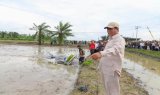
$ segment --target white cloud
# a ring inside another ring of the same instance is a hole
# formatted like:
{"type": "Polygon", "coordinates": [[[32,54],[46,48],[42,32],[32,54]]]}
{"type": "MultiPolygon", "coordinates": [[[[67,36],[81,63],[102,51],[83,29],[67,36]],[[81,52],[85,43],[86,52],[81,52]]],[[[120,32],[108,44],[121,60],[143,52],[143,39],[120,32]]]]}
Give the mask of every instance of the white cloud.
{"type": "MultiPolygon", "coordinates": [[[[80,33],[75,33],[76,36],[70,39],[84,39],[89,40],[94,39],[98,39],[98,36],[101,36],[106,34],[106,32],[103,28],[108,22],[112,21],[116,21],[120,23],[121,29],[121,33],[122,35],[132,37],[135,31],[134,27],[137,25],[144,27],[148,26],[152,28],[154,32],[152,33],[154,34],[156,39],[160,39],[159,33],[159,29],[158,25],[160,25],[159,19],[160,13],[159,8],[160,10],[160,5],[159,7],[160,1],[158,0],[103,0],[99,1],[95,0],[58,0],[60,1],[54,0],[20,0],[22,1],[16,0],[12,1],[8,0],[1,0],[0,3],[0,9],[2,16],[1,15],[0,20],[2,23],[0,25],[5,26],[4,24],[11,23],[16,23],[12,26],[10,25],[6,28],[11,29],[15,27],[22,27],[20,28],[22,29],[18,31],[24,32],[29,31],[28,27],[32,26],[32,22],[38,23],[47,22],[49,25],[54,26],[58,24],[58,21],[70,22],[74,27],[73,28],[73,32],[78,32],[80,33]],[[96,33],[91,33],[91,32],[95,32],[96,33]]],[[[146,36],[139,34],[140,38],[146,39],[150,37],[150,33],[149,35],[148,32],[144,32],[146,36]]]]}

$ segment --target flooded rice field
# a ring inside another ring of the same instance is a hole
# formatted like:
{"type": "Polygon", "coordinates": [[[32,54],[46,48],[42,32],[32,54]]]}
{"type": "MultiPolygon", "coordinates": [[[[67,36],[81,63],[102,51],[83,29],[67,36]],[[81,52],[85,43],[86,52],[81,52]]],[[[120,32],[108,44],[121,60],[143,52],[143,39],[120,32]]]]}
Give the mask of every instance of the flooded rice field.
{"type": "MultiPolygon", "coordinates": [[[[56,64],[56,61],[53,59],[48,59],[47,56],[51,54],[55,55],[53,56],[59,55],[63,55],[67,56],[71,54],[78,56],[78,49],[75,48],[61,47],[37,46],[37,45],[30,46],[26,45],[1,45],[0,43],[0,95],[68,95],[73,88],[75,83],[78,76],[79,66],[75,64],[73,65],[68,65],[56,64]]],[[[160,95],[160,62],[140,56],[134,54],[126,53],[125,59],[124,61],[123,68],[129,73],[136,79],[140,80],[140,84],[143,88],[149,92],[149,95],[160,95]]]]}
{"type": "Polygon", "coordinates": [[[133,54],[126,54],[126,59],[124,61],[123,68],[126,69],[127,72],[131,74],[134,78],[140,81],[139,83],[147,92],[148,90],[149,95],[160,95],[160,76],[159,72],[160,68],[158,68],[160,64],[160,62],[156,61],[151,59],[145,58],[141,56],[133,54]]]}
{"type": "Polygon", "coordinates": [[[69,93],[73,88],[78,75],[78,71],[79,69],[78,65],[73,65],[67,66],[69,65],[56,64],[53,60],[45,58],[45,56],[49,53],[57,55],[66,55],[73,54],[77,55],[78,54],[78,50],[74,48],[70,48],[64,47],[61,48],[57,47],[49,47],[33,45],[33,46],[13,45],[0,45],[0,95],[68,95],[69,93]]]}

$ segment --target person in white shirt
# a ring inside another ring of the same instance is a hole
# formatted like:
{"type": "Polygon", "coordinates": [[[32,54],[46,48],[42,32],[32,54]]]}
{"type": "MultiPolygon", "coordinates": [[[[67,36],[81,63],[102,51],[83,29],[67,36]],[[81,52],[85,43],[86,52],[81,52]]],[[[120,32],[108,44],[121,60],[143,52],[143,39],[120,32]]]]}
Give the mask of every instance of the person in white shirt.
{"type": "Polygon", "coordinates": [[[144,45],[145,46],[143,41],[141,42],[140,43],[140,49],[144,49],[144,45]]]}
{"type": "Polygon", "coordinates": [[[97,53],[92,54],[91,57],[91,58],[96,59],[94,60],[100,59],[100,67],[99,67],[102,74],[102,77],[103,79],[106,92],[106,95],[120,95],[120,89],[119,80],[122,68],[122,63],[124,58],[125,42],[124,38],[120,36],[119,31],[119,24],[115,22],[111,22],[103,29],[107,29],[107,34],[108,32],[109,38],[108,43],[106,45],[104,50],[97,53]]]}

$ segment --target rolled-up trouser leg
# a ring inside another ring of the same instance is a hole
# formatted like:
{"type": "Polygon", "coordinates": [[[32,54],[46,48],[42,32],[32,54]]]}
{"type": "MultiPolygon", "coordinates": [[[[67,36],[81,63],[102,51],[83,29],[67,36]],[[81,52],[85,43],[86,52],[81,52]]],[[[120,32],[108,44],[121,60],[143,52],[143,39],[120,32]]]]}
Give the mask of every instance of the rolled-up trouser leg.
{"type": "Polygon", "coordinates": [[[110,74],[108,73],[102,72],[102,76],[104,83],[106,94],[107,95],[120,95],[120,91],[119,80],[119,75],[115,72],[112,73],[114,74],[110,74]]]}

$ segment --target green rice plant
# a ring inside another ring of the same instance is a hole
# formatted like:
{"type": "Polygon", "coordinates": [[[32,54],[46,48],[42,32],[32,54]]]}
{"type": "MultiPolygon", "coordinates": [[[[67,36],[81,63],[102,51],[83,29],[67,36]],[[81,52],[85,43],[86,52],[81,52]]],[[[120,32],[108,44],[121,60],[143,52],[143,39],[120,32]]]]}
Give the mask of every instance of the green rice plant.
{"type": "Polygon", "coordinates": [[[88,60],[85,60],[82,64],[86,66],[88,66],[94,63],[94,60],[90,59],[86,59],[88,60]]]}
{"type": "Polygon", "coordinates": [[[72,54],[67,58],[66,62],[69,62],[73,59],[74,55],[72,54]]]}

